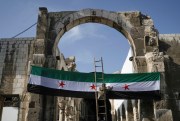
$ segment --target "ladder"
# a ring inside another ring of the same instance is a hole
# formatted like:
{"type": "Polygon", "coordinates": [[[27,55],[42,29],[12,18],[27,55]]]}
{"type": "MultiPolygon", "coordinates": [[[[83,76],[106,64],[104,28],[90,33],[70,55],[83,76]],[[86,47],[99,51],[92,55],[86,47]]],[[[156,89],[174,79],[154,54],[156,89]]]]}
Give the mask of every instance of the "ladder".
{"type": "Polygon", "coordinates": [[[98,88],[96,88],[95,92],[96,108],[96,117],[97,121],[107,121],[107,107],[106,100],[107,102],[106,97],[106,86],[104,82],[104,74],[103,63],[102,56],[100,60],[95,60],[95,57],[94,60],[95,73],[94,71],[95,83],[96,87],[101,86],[99,85],[97,85],[97,80],[101,80],[103,83],[101,87],[99,87],[99,91],[96,89],[98,88]],[[98,67],[99,68],[102,68],[98,70],[101,70],[101,72],[97,72],[98,67]]]}

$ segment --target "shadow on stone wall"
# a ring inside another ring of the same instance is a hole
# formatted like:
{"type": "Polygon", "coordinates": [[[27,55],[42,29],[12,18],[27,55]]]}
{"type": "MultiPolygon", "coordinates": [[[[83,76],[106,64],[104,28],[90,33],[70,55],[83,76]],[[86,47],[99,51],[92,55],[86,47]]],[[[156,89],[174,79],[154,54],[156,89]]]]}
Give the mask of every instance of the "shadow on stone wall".
{"type": "MultiPolygon", "coordinates": [[[[95,99],[83,99],[83,103],[84,102],[86,107],[85,108],[85,116],[83,117],[81,117],[80,121],[96,121],[96,104],[95,99]]],[[[112,121],[111,114],[111,105],[109,100],[107,100],[106,104],[107,102],[107,115],[108,121],[112,121]]]]}
{"type": "MultiPolygon", "coordinates": [[[[166,108],[171,109],[174,121],[179,121],[180,118],[179,113],[179,104],[177,103],[177,99],[180,99],[180,64],[180,43],[176,40],[167,41],[165,40],[161,40],[159,43],[160,47],[160,51],[165,53],[163,54],[169,56],[165,57],[165,81],[166,85],[165,89],[165,93],[167,100],[163,100],[166,102],[166,108]]],[[[164,108],[162,107],[161,107],[162,109],[164,108]]]]}

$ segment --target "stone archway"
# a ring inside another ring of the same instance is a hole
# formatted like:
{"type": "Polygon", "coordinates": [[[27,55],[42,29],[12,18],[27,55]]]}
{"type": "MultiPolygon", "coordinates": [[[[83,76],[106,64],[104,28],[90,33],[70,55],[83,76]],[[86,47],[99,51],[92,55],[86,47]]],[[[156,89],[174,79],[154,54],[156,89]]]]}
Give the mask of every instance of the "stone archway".
{"type": "Polygon", "coordinates": [[[45,53],[48,55],[53,55],[56,51],[57,46],[60,39],[63,35],[66,32],[72,28],[78,25],[91,22],[94,23],[98,23],[106,25],[115,29],[125,36],[129,42],[132,48],[134,57],[135,56],[143,56],[145,52],[151,52],[153,49],[158,47],[158,33],[156,29],[154,29],[153,20],[149,17],[144,15],[139,12],[115,12],[96,9],[86,9],[78,11],[53,12],[48,12],[46,8],[40,8],[40,12],[38,21],[37,32],[37,41],[35,53],[41,49],[41,52],[45,53]]]}
{"type": "MultiPolygon", "coordinates": [[[[57,61],[57,57],[60,53],[57,46],[63,34],[72,28],[76,26],[81,24],[90,22],[103,24],[115,29],[121,33],[128,41],[133,51],[133,56],[131,60],[134,66],[135,72],[152,72],[154,66],[154,62],[149,62],[154,55],[153,51],[157,52],[159,58],[158,47],[158,33],[154,26],[152,19],[148,16],[141,14],[141,12],[115,12],[96,9],[86,9],[78,11],[74,11],[52,12],[48,12],[46,8],[39,8],[40,11],[38,17],[37,29],[37,33],[36,40],[34,45],[33,64],[36,65],[53,68],[57,68],[57,61]]],[[[156,65],[155,71],[159,71],[157,68],[163,64],[163,60],[161,60],[161,63],[156,64],[156,65]]],[[[54,97],[48,97],[48,100],[53,100],[54,97]]],[[[45,107],[44,111],[49,110],[45,107]]],[[[160,61],[157,59],[158,63],[160,61]]],[[[54,111],[49,111],[52,112],[54,111]]]]}
{"type": "MultiPolygon", "coordinates": [[[[129,33],[133,27],[130,22],[125,20],[125,16],[120,14],[118,14],[114,12],[110,12],[102,10],[84,9],[85,10],[78,11],[71,13],[70,13],[62,19],[58,20],[58,18],[55,23],[54,21],[53,31],[50,31],[54,34],[52,35],[56,35],[56,38],[53,38],[54,41],[55,39],[54,46],[56,49],[57,44],[64,33],[68,31],[72,28],[78,25],[86,23],[98,23],[103,24],[115,29],[120,32],[129,40],[130,40],[129,43],[131,43],[131,45],[134,45],[133,41],[131,41],[132,40],[130,35],[129,33]]],[[[132,46],[134,47],[136,46],[132,46]]]]}

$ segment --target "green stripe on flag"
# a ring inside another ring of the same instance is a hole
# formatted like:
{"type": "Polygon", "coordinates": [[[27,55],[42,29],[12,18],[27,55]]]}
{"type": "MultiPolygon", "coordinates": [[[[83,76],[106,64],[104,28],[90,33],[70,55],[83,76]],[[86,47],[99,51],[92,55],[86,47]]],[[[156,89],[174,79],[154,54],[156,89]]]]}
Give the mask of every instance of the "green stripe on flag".
{"type": "MultiPolygon", "coordinates": [[[[42,67],[32,66],[31,74],[34,75],[41,76],[54,79],[63,80],[75,81],[82,82],[94,82],[94,73],[89,73],[71,72],[58,70],[45,68],[42,67]]],[[[137,82],[155,81],[160,81],[160,73],[156,72],[154,73],[142,73],[124,74],[104,74],[104,82],[107,83],[120,83],[137,82]]],[[[97,73],[97,78],[100,77],[101,77],[101,73],[97,73]]],[[[97,82],[102,82],[102,80],[97,80],[97,82]]]]}

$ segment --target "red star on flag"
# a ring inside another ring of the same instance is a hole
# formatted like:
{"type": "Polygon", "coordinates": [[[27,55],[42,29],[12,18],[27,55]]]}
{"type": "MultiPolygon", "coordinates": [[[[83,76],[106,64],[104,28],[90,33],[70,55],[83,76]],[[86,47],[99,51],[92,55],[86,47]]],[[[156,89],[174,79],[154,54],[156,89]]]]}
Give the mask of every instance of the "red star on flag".
{"type": "Polygon", "coordinates": [[[122,88],[126,89],[124,90],[129,90],[129,85],[125,84],[122,88]]]}
{"type": "Polygon", "coordinates": [[[62,80],[60,83],[59,81],[59,87],[62,87],[63,88],[65,84],[62,80]]]}
{"type": "Polygon", "coordinates": [[[96,90],[96,86],[93,84],[94,85],[90,86],[92,90],[96,90]]]}

